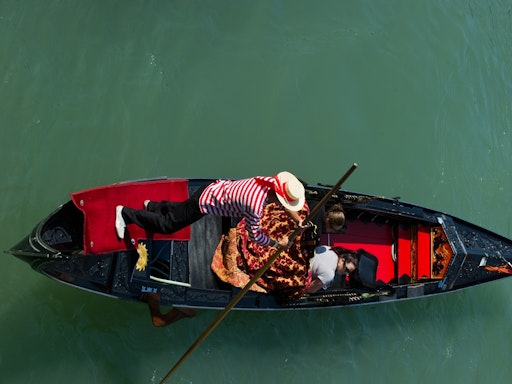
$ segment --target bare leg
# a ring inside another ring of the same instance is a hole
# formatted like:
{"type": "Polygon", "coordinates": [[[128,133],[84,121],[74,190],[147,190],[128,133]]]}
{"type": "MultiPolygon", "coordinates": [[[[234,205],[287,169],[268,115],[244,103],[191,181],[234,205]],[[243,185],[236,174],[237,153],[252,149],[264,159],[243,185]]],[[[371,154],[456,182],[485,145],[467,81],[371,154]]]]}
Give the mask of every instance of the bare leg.
{"type": "Polygon", "coordinates": [[[153,325],[156,327],[164,327],[185,317],[194,317],[196,313],[193,309],[179,308],[172,308],[168,313],[162,314],[160,310],[160,295],[153,293],[148,293],[147,295],[148,303],[151,315],[153,325]]]}

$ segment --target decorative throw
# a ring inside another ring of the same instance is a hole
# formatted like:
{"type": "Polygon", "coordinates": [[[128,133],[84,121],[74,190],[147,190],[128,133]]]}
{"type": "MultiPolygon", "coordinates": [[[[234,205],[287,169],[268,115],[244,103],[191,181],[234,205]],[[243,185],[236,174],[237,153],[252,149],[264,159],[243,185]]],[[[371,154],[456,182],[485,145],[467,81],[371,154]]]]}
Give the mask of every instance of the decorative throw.
{"type": "MultiPolygon", "coordinates": [[[[240,288],[244,287],[254,275],[278,249],[270,246],[263,246],[250,240],[245,225],[246,220],[242,219],[235,228],[231,228],[228,234],[223,236],[215,252],[211,267],[221,280],[240,288]]],[[[251,288],[252,291],[263,292],[276,292],[283,296],[290,298],[300,295],[311,280],[308,276],[309,260],[307,256],[301,252],[301,234],[295,238],[292,248],[283,250],[273,264],[251,288]]],[[[285,235],[290,236],[296,228],[294,220],[277,204],[271,203],[266,206],[260,224],[263,231],[272,239],[280,239],[285,235]]],[[[306,205],[304,209],[298,213],[304,219],[310,209],[306,205]]]]}

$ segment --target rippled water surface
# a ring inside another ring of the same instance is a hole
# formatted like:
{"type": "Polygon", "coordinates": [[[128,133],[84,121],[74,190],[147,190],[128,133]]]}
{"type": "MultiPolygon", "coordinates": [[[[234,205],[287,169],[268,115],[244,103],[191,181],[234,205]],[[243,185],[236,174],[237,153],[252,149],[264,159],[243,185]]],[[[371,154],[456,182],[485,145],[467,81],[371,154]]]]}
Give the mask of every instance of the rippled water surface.
{"type": "MultiPolygon", "coordinates": [[[[507,236],[511,236],[512,147],[512,3],[508,1],[256,1],[23,1],[0,0],[0,154],[1,158],[0,249],[7,249],[27,234],[38,221],[68,199],[69,192],[124,180],[165,175],[173,177],[243,177],[289,170],[311,183],[335,183],[354,161],[360,165],[344,186],[350,190],[393,196],[451,213],[507,236]]],[[[350,309],[260,313],[232,312],[175,373],[172,383],[273,383],[508,382],[512,373],[508,360],[511,355],[512,281],[503,281],[440,297],[350,309]]],[[[157,383],[216,316],[216,312],[203,310],[196,317],[163,329],[153,328],[145,305],[113,300],[61,285],[35,273],[20,261],[3,253],[0,310],[0,378],[7,383],[157,383]]]]}

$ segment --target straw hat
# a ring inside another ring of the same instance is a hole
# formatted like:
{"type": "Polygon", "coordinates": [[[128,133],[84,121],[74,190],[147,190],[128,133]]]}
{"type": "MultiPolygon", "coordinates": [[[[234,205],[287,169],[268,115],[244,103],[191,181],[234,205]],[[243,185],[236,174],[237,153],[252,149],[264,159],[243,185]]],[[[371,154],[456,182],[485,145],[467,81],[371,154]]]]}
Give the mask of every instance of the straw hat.
{"type": "Polygon", "coordinates": [[[288,172],[284,171],[277,174],[275,178],[277,182],[276,191],[276,195],[278,199],[283,206],[291,211],[298,211],[303,208],[305,200],[305,190],[303,184],[292,174],[288,172]]]}

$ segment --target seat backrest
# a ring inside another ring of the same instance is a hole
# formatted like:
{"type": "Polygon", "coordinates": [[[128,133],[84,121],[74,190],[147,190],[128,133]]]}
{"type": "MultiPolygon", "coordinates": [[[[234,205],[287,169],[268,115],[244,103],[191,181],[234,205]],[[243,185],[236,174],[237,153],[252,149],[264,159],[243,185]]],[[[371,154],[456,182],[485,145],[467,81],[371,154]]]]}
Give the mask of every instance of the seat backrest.
{"type": "Polygon", "coordinates": [[[377,285],[376,278],[377,269],[378,265],[378,259],[373,255],[369,253],[362,249],[358,249],[357,252],[359,256],[358,275],[358,279],[364,287],[375,289],[377,285]]]}

